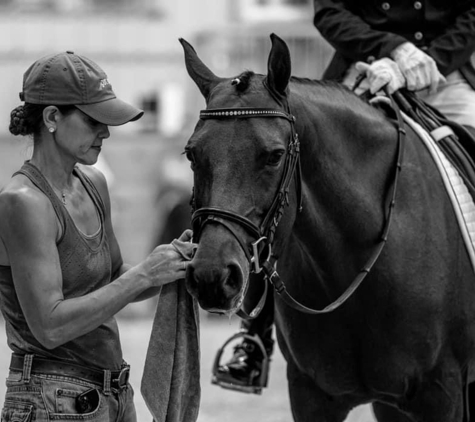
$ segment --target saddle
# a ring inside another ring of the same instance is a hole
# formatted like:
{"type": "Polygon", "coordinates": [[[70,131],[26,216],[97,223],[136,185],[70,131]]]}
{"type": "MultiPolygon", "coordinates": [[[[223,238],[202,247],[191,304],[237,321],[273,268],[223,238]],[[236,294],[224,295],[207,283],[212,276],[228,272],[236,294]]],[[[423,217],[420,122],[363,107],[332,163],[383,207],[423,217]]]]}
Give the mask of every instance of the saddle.
{"type": "Polygon", "coordinates": [[[415,93],[402,89],[393,94],[393,98],[397,103],[400,109],[426,130],[437,143],[446,157],[456,169],[462,178],[472,198],[475,199],[475,129],[466,127],[448,119],[438,110],[421,100],[415,93]]]}

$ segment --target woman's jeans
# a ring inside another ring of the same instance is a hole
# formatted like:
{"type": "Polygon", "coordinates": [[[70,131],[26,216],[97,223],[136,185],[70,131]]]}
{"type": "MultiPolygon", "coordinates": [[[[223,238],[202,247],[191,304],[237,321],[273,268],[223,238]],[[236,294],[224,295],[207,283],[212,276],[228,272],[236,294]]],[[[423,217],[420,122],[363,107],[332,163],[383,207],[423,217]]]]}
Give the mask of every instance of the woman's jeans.
{"type": "Polygon", "coordinates": [[[59,421],[122,422],[136,422],[136,414],[133,399],[133,390],[129,383],[121,390],[113,389],[106,395],[100,386],[80,379],[70,377],[53,375],[32,374],[28,377],[24,377],[22,372],[10,371],[6,384],[7,388],[4,406],[2,411],[1,422],[40,422],[59,421]],[[82,401],[78,397],[83,393],[87,393],[82,401]]]}

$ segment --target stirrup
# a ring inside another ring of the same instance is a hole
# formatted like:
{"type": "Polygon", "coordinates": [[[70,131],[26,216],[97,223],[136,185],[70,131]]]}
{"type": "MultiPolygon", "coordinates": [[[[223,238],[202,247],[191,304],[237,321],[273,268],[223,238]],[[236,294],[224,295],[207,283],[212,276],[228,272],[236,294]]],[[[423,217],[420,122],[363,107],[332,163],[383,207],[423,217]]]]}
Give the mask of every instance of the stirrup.
{"type": "Polygon", "coordinates": [[[257,394],[261,394],[263,388],[267,387],[267,377],[270,359],[261,339],[260,339],[258,335],[250,335],[244,332],[239,332],[228,339],[218,351],[215,358],[212,373],[212,383],[226,389],[248,393],[257,394]],[[230,343],[239,338],[243,338],[257,345],[262,353],[263,357],[261,371],[259,377],[245,385],[234,383],[221,379],[218,370],[221,365],[220,361],[225,348],[230,343]]]}

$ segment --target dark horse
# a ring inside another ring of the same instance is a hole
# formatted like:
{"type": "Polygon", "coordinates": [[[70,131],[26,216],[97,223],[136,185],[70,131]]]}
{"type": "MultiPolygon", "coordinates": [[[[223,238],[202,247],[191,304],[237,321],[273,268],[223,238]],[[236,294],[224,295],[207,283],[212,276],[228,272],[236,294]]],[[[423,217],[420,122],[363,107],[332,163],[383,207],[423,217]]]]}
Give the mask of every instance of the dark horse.
{"type": "MultiPolygon", "coordinates": [[[[394,185],[398,156],[398,124],[391,113],[375,108],[339,84],[291,77],[291,58],[286,43],[273,34],[267,76],[247,71],[234,78],[220,78],[213,74],[187,42],[182,40],[187,70],[205,98],[207,105],[185,149],[194,173],[194,230],[200,245],[187,270],[187,288],[206,311],[230,314],[238,311],[249,292],[250,273],[277,261],[277,269],[291,297],[309,308],[321,308],[336,300],[353,282],[378,245],[388,217],[388,193],[394,185]],[[299,153],[297,134],[300,140],[300,163],[291,157],[299,153]],[[263,232],[267,240],[256,242],[263,232]],[[266,259],[271,245],[271,259],[266,259]],[[258,251],[251,252],[253,242],[258,251]]],[[[395,206],[385,247],[358,289],[334,311],[314,315],[293,308],[275,293],[275,316],[278,344],[287,362],[287,374],[292,413],[295,421],[342,422],[354,406],[371,402],[378,421],[433,421],[448,422],[463,421],[466,385],[474,379],[475,279],[469,256],[442,179],[428,150],[411,129],[407,128],[406,144],[397,186],[395,206]]]]}

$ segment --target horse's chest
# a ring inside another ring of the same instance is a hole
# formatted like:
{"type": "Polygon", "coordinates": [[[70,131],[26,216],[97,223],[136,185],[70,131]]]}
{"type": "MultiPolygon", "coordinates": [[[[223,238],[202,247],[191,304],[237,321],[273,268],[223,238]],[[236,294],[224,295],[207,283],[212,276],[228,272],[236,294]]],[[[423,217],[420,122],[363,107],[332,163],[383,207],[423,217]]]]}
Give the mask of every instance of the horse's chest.
{"type": "Polygon", "coordinates": [[[300,372],[312,377],[320,387],[329,393],[337,395],[360,389],[359,371],[358,367],[359,357],[356,352],[357,348],[352,343],[350,334],[337,324],[328,324],[328,318],[314,318],[297,315],[297,319],[304,318],[300,321],[294,321],[293,325],[288,324],[289,318],[285,318],[286,322],[278,321],[282,318],[277,315],[277,319],[282,338],[282,351],[289,364],[294,365],[300,372]],[[320,324],[317,319],[326,319],[326,323],[320,324]]]}

